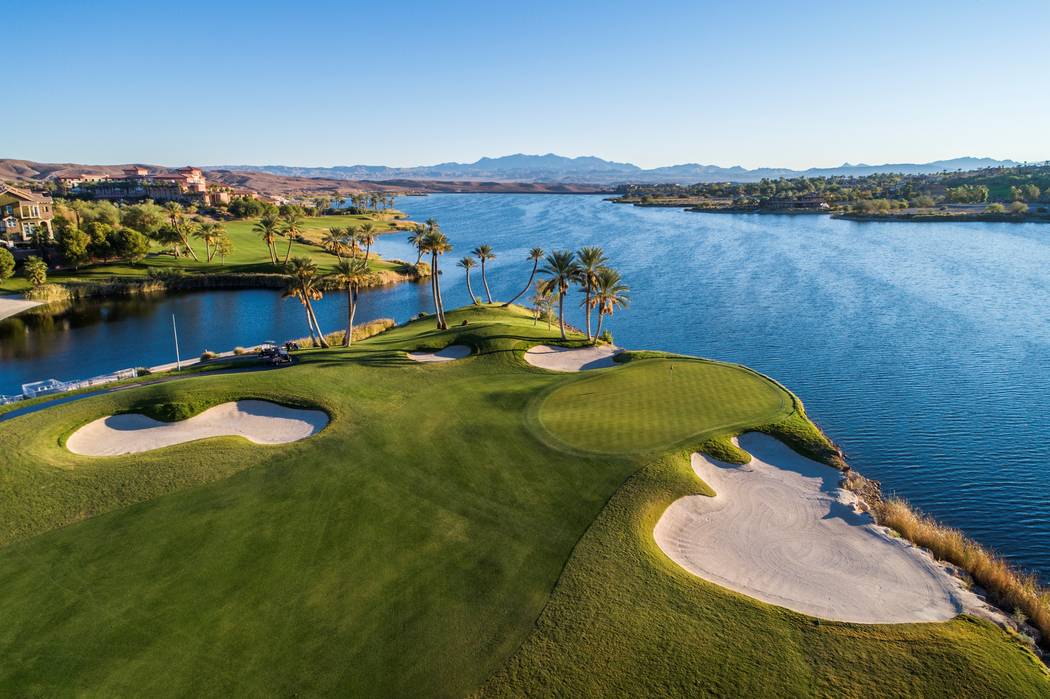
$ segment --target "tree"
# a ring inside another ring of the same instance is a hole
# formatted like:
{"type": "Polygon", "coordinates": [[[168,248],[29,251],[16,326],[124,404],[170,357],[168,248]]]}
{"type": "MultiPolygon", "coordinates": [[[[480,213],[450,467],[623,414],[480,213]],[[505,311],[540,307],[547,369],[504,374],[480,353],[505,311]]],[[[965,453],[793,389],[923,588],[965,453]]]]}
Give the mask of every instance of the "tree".
{"type": "Polygon", "coordinates": [[[1009,208],[1009,212],[1014,215],[1022,215],[1027,213],[1029,209],[1028,205],[1021,201],[1016,201],[1011,204],[1009,208]]]}
{"type": "Polygon", "coordinates": [[[411,234],[408,238],[408,242],[416,248],[417,252],[417,259],[416,266],[419,266],[424,250],[421,244],[425,237],[427,232],[427,226],[418,223],[412,230],[411,234]]]}
{"type": "Polygon", "coordinates": [[[470,270],[475,267],[475,263],[472,257],[467,256],[460,259],[457,263],[457,265],[465,270],[466,280],[466,286],[469,294],[474,305],[480,305],[480,300],[475,295],[472,290],[470,275],[470,270]]]}
{"type": "Polygon", "coordinates": [[[1041,193],[1041,189],[1036,184],[1027,184],[1022,188],[1025,201],[1030,202],[1034,202],[1039,200],[1041,193]]]}
{"type": "Polygon", "coordinates": [[[586,332],[588,341],[592,339],[591,324],[592,297],[596,283],[598,269],[602,267],[607,260],[603,250],[599,246],[582,247],[576,256],[579,261],[579,276],[578,280],[582,287],[585,294],[585,300],[584,305],[586,317],[586,332]]]}
{"type": "Polygon", "coordinates": [[[288,264],[292,243],[294,238],[302,234],[303,216],[301,210],[297,207],[290,207],[283,216],[283,224],[281,228],[281,233],[287,237],[288,243],[284,260],[284,264],[288,264]]]}
{"type": "Polygon", "coordinates": [[[487,302],[491,304],[492,300],[490,289],[487,281],[486,268],[486,264],[487,260],[494,259],[495,255],[490,245],[479,245],[471,253],[480,259],[481,265],[481,274],[486,295],[487,302]]]}
{"type": "Polygon", "coordinates": [[[280,232],[281,221],[278,217],[271,215],[265,215],[253,227],[253,231],[256,232],[267,246],[270,258],[272,264],[277,265],[276,239],[280,232]]]}
{"type": "Polygon", "coordinates": [[[145,258],[149,251],[149,240],[144,235],[133,229],[127,227],[111,231],[108,237],[111,254],[115,257],[125,259],[136,263],[145,258]]]}
{"type": "Polygon", "coordinates": [[[108,224],[97,221],[94,221],[87,224],[86,231],[90,239],[87,248],[88,253],[92,258],[106,260],[112,256],[109,237],[113,227],[108,224]]]}
{"type": "Polygon", "coordinates": [[[996,202],[988,205],[985,210],[988,213],[996,214],[1000,214],[1005,213],[1006,209],[1002,204],[996,202]]]}
{"type": "Polygon", "coordinates": [[[165,218],[165,210],[151,202],[138,203],[124,208],[121,218],[122,224],[139,232],[146,235],[152,235],[163,225],[165,218]]]}
{"type": "Polygon", "coordinates": [[[78,228],[68,225],[59,227],[58,245],[63,259],[65,263],[77,268],[88,259],[88,247],[91,241],[90,237],[78,228]]]}
{"type": "Polygon", "coordinates": [[[345,248],[344,237],[345,233],[343,228],[333,227],[328,229],[321,241],[323,247],[329,252],[336,255],[342,261],[342,253],[345,248]]]}
{"type": "Polygon", "coordinates": [[[0,282],[7,280],[13,276],[15,267],[15,260],[13,255],[5,247],[0,247],[0,282]]]}
{"type": "Polygon", "coordinates": [[[558,295],[559,323],[561,338],[566,339],[564,316],[564,297],[570,286],[578,277],[580,269],[575,259],[575,252],[564,250],[562,251],[554,251],[546,257],[544,267],[540,270],[543,274],[548,275],[545,288],[558,295]]]}
{"type": "Polygon", "coordinates": [[[375,242],[376,237],[374,224],[370,222],[365,222],[359,229],[357,233],[357,237],[359,241],[365,248],[365,261],[369,260],[370,248],[375,242]]]}
{"type": "Polygon", "coordinates": [[[216,241],[215,244],[215,251],[220,257],[220,263],[225,264],[225,257],[233,251],[233,244],[230,238],[226,234],[224,230],[216,241]]]}
{"type": "Polygon", "coordinates": [[[448,328],[445,316],[441,294],[438,261],[439,256],[453,249],[444,233],[440,229],[434,221],[432,226],[424,238],[423,243],[424,251],[431,253],[431,283],[437,321],[437,328],[444,331],[448,328]]]}
{"type": "Polygon", "coordinates": [[[311,301],[322,299],[323,294],[318,284],[317,269],[316,263],[308,257],[297,256],[285,265],[288,273],[284,296],[297,298],[304,307],[307,318],[310,335],[313,341],[315,330],[317,337],[315,343],[324,349],[329,346],[320,328],[311,301]]]}
{"type": "Polygon", "coordinates": [[[186,248],[195,261],[200,261],[189,242],[186,232],[181,224],[184,212],[183,208],[178,202],[170,201],[165,203],[163,208],[168,215],[171,228],[178,234],[182,245],[186,248]]]}
{"type": "Polygon", "coordinates": [[[34,288],[45,284],[47,280],[47,265],[39,257],[33,256],[26,257],[23,267],[23,275],[31,284],[34,288]]]}
{"type": "Polygon", "coordinates": [[[370,271],[366,261],[357,259],[340,259],[333,273],[328,276],[336,285],[346,290],[348,307],[347,326],[343,344],[346,348],[351,346],[353,328],[360,288],[373,284],[379,276],[370,271]]]}
{"type": "Polygon", "coordinates": [[[628,295],[629,287],[623,284],[620,273],[608,267],[601,267],[596,271],[594,290],[594,302],[598,309],[599,318],[594,340],[595,342],[601,336],[603,319],[606,315],[611,316],[615,308],[626,308],[629,303],[628,295]]]}
{"type": "Polygon", "coordinates": [[[540,260],[542,260],[545,253],[542,248],[537,247],[530,250],[528,258],[533,264],[529,279],[524,289],[509,301],[503,304],[502,307],[507,307],[513,303],[519,298],[527,292],[532,285],[537,271],[540,260]]]}
{"type": "Polygon", "coordinates": [[[546,285],[538,284],[536,292],[532,299],[537,315],[536,319],[537,321],[541,314],[546,316],[548,332],[551,328],[553,309],[553,301],[550,290],[546,285]]]}
{"type": "Polygon", "coordinates": [[[224,229],[219,223],[204,223],[193,235],[205,243],[206,261],[211,263],[215,254],[214,246],[220,236],[224,235],[224,229]]]}

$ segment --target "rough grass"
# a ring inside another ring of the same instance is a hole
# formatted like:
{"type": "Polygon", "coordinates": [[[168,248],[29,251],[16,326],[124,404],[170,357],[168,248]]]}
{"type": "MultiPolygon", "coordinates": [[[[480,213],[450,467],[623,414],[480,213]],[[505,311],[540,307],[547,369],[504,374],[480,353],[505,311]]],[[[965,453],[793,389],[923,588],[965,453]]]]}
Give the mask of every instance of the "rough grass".
{"type": "MultiPolygon", "coordinates": [[[[554,338],[520,309],[475,308],[450,313],[451,331],[436,332],[430,319],[390,329],[349,349],[304,351],[292,368],[226,375],[197,374],[180,380],[97,396],[0,423],[0,650],[0,695],[232,695],[462,696],[486,687],[501,695],[869,695],[1044,696],[1050,684],[1033,655],[991,624],[965,618],[948,623],[879,627],[823,623],[734,594],[689,575],[662,556],[651,539],[652,526],[666,505],[682,494],[709,492],[691,472],[685,449],[646,465],[649,456],[579,454],[538,440],[526,418],[535,396],[576,379],[531,369],[520,356],[524,346],[554,338]],[[181,415],[241,397],[323,408],[332,418],[327,430],[301,442],[264,448],[230,436],[125,457],[81,458],[63,449],[62,439],[87,420],[148,404],[187,404],[181,415]],[[406,350],[437,349],[450,344],[470,344],[478,353],[460,362],[422,366],[403,357],[406,350]]],[[[770,419],[760,400],[753,419],[756,427],[770,419]]]]}
{"type": "Polygon", "coordinates": [[[1008,611],[1014,610],[1022,612],[1029,623],[1042,634],[1042,645],[1050,647],[1050,592],[1039,585],[1035,576],[1019,572],[983,546],[968,538],[960,531],[943,525],[913,509],[907,502],[896,498],[877,501],[872,507],[878,522],[892,528],[909,540],[931,551],[936,558],[949,562],[969,572],[975,582],[985,589],[996,604],[1008,611]]]}

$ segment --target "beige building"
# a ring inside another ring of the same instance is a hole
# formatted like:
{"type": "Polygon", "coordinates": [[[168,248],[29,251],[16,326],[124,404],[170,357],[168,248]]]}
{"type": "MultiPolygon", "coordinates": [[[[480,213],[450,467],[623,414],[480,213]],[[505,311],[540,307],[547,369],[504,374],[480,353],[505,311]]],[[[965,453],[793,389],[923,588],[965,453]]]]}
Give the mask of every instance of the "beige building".
{"type": "Polygon", "coordinates": [[[25,242],[31,240],[34,233],[43,229],[47,231],[48,237],[52,236],[53,201],[49,195],[0,184],[0,239],[15,242],[25,242]]]}

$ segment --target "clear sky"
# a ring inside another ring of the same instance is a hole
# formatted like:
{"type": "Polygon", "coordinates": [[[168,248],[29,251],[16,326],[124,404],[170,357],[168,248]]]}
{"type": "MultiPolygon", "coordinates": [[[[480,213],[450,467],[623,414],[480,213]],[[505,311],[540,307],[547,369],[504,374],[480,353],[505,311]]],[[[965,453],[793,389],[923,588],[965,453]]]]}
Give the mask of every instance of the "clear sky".
{"type": "Polygon", "coordinates": [[[502,2],[369,2],[302,0],[298,2],[140,2],[4,0],[4,60],[8,82],[0,118],[0,157],[91,163],[338,165],[363,163],[405,166],[522,152],[594,155],[648,167],[686,162],[747,166],[829,166],[849,162],[917,162],[967,155],[1028,160],[1050,159],[1050,1],[1035,0],[994,3],[961,0],[910,2],[637,2],[502,2]]]}

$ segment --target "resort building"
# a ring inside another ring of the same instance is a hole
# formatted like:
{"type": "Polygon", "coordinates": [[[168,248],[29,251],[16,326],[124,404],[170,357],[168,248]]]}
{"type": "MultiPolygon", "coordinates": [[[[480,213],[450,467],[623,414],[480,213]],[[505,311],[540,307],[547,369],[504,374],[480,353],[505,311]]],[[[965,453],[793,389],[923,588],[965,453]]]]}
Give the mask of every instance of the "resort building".
{"type": "Polygon", "coordinates": [[[0,239],[15,242],[25,242],[31,240],[34,234],[42,229],[46,230],[48,237],[52,236],[53,201],[49,195],[0,184],[0,239]]]}
{"type": "Polygon", "coordinates": [[[830,207],[823,195],[816,193],[811,193],[795,197],[787,198],[772,198],[764,200],[761,204],[762,208],[766,209],[783,210],[825,210],[830,207]]]}
{"type": "Polygon", "coordinates": [[[230,192],[223,188],[209,188],[203,172],[199,168],[183,167],[173,172],[151,173],[146,167],[135,166],[124,169],[122,175],[113,177],[93,175],[68,177],[60,180],[71,194],[85,197],[118,201],[129,201],[150,199],[159,202],[172,201],[210,205],[225,204],[230,202],[230,192]]]}

